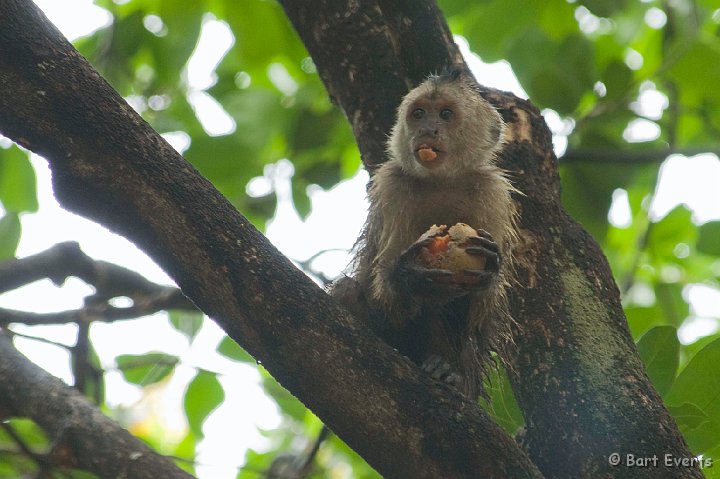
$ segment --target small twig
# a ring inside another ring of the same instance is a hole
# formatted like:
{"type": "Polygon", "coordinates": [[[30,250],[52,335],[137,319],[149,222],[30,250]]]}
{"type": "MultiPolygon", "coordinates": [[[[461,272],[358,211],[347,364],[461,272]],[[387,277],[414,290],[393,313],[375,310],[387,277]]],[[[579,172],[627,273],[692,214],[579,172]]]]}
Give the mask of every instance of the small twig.
{"type": "Polygon", "coordinates": [[[323,442],[329,437],[332,432],[324,423],[318,435],[307,454],[304,461],[301,466],[301,472],[305,474],[309,473],[310,467],[316,456],[323,442]]]}
{"type": "Polygon", "coordinates": [[[89,331],[90,321],[77,321],[78,328],[76,344],[72,349],[71,360],[75,386],[82,394],[87,394],[87,386],[89,363],[89,331]]]}
{"type": "Polygon", "coordinates": [[[330,248],[319,251],[308,258],[302,261],[298,260],[293,261],[298,264],[303,271],[306,271],[317,277],[325,286],[329,284],[333,279],[328,277],[322,273],[317,271],[312,268],[312,263],[319,257],[327,253],[339,251],[348,253],[348,250],[343,248],[330,248]]]}
{"type": "Polygon", "coordinates": [[[22,333],[9,329],[4,329],[4,331],[13,336],[24,338],[29,340],[41,342],[49,345],[59,347],[68,350],[72,349],[73,346],[41,337],[22,333]]]}

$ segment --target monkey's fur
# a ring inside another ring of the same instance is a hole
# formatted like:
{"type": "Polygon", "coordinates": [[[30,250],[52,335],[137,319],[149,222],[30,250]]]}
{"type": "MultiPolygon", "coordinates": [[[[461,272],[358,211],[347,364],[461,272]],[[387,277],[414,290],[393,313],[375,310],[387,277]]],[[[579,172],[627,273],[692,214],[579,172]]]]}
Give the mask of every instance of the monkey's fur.
{"type": "Polygon", "coordinates": [[[481,391],[484,367],[509,320],[505,292],[509,276],[511,249],[516,237],[516,212],[511,193],[515,191],[505,174],[495,163],[495,154],[502,145],[504,123],[496,110],[479,95],[476,84],[459,72],[429,78],[407,94],[401,104],[387,147],[388,159],[375,173],[369,192],[369,215],[356,249],[352,278],[341,278],[330,292],[356,315],[367,320],[384,339],[436,377],[455,384],[472,399],[481,391]],[[452,226],[459,221],[481,230],[471,252],[488,257],[485,271],[477,272],[479,284],[451,284],[437,280],[447,276],[448,271],[424,268],[414,260],[422,245],[417,240],[432,224],[452,226]],[[433,148],[433,161],[422,160],[419,150],[433,148]]]}

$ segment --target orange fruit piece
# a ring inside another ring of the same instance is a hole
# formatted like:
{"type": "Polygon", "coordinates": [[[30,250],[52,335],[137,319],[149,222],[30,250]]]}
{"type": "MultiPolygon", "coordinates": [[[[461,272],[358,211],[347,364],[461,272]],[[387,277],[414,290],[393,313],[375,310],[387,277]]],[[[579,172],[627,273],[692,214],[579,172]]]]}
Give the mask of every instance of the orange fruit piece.
{"type": "Polygon", "coordinates": [[[449,244],[451,239],[449,235],[439,236],[434,237],[432,242],[428,245],[427,249],[432,255],[436,255],[440,253],[444,252],[449,248],[449,244]]]}
{"type": "Polygon", "coordinates": [[[430,148],[422,148],[418,150],[418,155],[423,162],[429,162],[435,160],[437,157],[437,153],[430,148]]]}

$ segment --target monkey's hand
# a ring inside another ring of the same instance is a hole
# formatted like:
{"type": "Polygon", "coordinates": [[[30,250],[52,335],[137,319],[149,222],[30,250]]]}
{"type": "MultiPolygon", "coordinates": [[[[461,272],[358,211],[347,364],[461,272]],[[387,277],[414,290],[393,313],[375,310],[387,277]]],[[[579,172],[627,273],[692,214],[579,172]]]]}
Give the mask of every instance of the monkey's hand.
{"type": "Polygon", "coordinates": [[[400,275],[412,293],[437,299],[441,298],[452,299],[489,286],[499,271],[500,257],[498,245],[493,241],[491,235],[483,230],[477,230],[463,225],[450,228],[450,235],[443,235],[445,227],[435,227],[434,234],[429,236],[424,235],[400,255],[399,266],[400,275]]]}
{"type": "Polygon", "coordinates": [[[484,269],[480,270],[469,268],[464,269],[464,273],[475,276],[480,279],[479,284],[483,284],[487,287],[487,283],[499,272],[501,257],[498,244],[493,241],[491,234],[486,231],[481,229],[476,229],[477,236],[467,237],[466,242],[470,245],[465,248],[466,254],[485,258],[485,264],[484,269]]]}
{"type": "Polygon", "coordinates": [[[440,267],[427,266],[421,259],[427,248],[432,242],[433,238],[428,238],[417,241],[402,253],[400,257],[397,271],[400,283],[406,286],[407,292],[414,296],[430,298],[434,300],[449,300],[466,295],[473,289],[468,289],[466,285],[453,282],[455,274],[452,270],[440,267]]]}

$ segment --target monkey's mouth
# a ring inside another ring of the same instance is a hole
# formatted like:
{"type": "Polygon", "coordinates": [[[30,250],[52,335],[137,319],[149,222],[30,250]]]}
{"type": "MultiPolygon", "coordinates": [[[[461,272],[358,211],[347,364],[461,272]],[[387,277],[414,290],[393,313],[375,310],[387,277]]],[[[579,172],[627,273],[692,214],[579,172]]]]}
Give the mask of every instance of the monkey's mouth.
{"type": "Polygon", "coordinates": [[[434,162],[438,160],[440,155],[443,152],[437,148],[427,144],[423,143],[415,150],[416,158],[423,164],[429,164],[434,162]]]}

